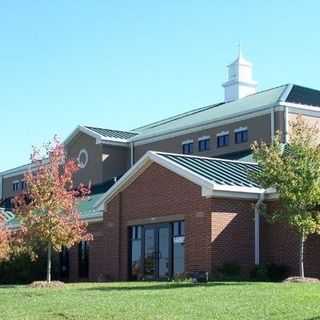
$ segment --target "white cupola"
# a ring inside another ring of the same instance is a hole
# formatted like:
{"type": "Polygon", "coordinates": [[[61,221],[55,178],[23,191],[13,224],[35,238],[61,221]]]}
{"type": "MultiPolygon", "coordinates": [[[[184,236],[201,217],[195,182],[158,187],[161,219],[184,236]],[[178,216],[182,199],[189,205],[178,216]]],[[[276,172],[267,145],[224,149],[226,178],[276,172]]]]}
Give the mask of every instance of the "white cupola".
{"type": "Polygon", "coordinates": [[[227,66],[228,70],[228,80],[223,84],[224,90],[225,102],[234,101],[254,93],[256,92],[257,82],[253,81],[252,76],[252,64],[243,57],[239,46],[239,53],[237,59],[231,64],[227,66]]]}

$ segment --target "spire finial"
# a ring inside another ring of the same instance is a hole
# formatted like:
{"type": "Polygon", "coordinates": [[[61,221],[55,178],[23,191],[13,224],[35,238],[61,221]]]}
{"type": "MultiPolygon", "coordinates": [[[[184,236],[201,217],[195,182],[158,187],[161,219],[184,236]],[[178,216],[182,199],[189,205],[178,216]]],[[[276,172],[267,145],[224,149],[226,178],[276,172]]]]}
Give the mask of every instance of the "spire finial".
{"type": "Polygon", "coordinates": [[[238,57],[241,58],[242,57],[241,42],[240,40],[238,43],[238,57]]]}

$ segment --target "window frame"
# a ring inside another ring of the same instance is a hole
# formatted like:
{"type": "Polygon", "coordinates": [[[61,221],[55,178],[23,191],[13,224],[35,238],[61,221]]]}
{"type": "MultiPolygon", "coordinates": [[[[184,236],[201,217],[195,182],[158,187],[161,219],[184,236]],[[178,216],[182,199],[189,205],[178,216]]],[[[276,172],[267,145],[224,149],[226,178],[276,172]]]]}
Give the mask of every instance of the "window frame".
{"type": "Polygon", "coordinates": [[[221,132],[216,135],[217,141],[217,148],[221,148],[224,147],[229,146],[230,140],[230,136],[229,131],[223,131],[221,132]],[[221,141],[221,138],[223,143],[219,142],[221,141]]]}
{"type": "Polygon", "coordinates": [[[20,181],[18,180],[16,180],[12,182],[12,191],[14,192],[18,192],[20,188],[20,181]]]}
{"type": "Polygon", "coordinates": [[[235,130],[234,131],[234,140],[235,144],[239,144],[248,142],[249,138],[248,128],[246,127],[241,127],[235,130]]]}
{"type": "Polygon", "coordinates": [[[210,149],[210,136],[206,136],[198,138],[198,152],[202,152],[209,151],[210,149]]]}
{"type": "Polygon", "coordinates": [[[194,141],[192,140],[189,140],[182,142],[182,154],[187,154],[185,155],[192,154],[193,154],[194,150],[193,145],[194,145],[194,141]],[[185,147],[187,147],[187,150],[185,150],[185,147]]]}

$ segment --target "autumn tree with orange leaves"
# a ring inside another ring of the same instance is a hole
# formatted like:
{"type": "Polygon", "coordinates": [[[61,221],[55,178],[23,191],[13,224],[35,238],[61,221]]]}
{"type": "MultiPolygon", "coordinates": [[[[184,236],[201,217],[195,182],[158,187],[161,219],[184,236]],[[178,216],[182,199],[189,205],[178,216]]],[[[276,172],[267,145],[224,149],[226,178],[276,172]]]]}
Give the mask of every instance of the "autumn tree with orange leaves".
{"type": "Polygon", "coordinates": [[[55,136],[53,141],[39,148],[33,147],[33,152],[31,158],[34,169],[25,174],[26,191],[15,198],[15,212],[20,223],[22,232],[26,243],[32,243],[36,240],[43,244],[47,249],[47,282],[51,282],[51,269],[52,251],[59,252],[65,247],[69,248],[82,240],[92,240],[92,235],[87,230],[87,223],[81,220],[77,205],[77,201],[89,192],[83,185],[76,189],[73,184],[73,177],[78,169],[78,164],[73,160],[66,158],[64,147],[55,136]]]}
{"type": "Polygon", "coordinates": [[[3,261],[8,259],[9,258],[10,250],[10,243],[9,238],[10,240],[10,235],[9,231],[6,226],[4,216],[3,216],[0,211],[0,261],[3,261]]]}

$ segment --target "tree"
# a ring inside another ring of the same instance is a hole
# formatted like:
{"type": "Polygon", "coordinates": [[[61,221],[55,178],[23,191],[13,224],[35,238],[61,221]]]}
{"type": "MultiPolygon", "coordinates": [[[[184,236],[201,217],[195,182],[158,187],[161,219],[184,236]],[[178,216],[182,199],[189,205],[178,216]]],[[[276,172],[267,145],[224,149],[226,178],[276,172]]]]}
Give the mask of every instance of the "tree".
{"type": "Polygon", "coordinates": [[[82,185],[76,190],[73,185],[73,177],[78,169],[77,163],[70,159],[67,161],[63,146],[55,136],[54,140],[40,148],[33,147],[33,151],[31,159],[35,169],[28,171],[25,175],[26,191],[15,198],[15,210],[23,231],[23,235],[26,243],[32,245],[37,241],[45,245],[47,249],[47,282],[51,282],[51,267],[52,251],[60,252],[64,247],[69,248],[82,240],[91,240],[93,236],[86,231],[87,224],[80,217],[77,207],[77,200],[87,194],[88,190],[82,185]]]}
{"type": "Polygon", "coordinates": [[[5,224],[5,220],[3,214],[2,215],[0,211],[0,261],[3,261],[8,259],[10,254],[10,234],[5,224]]]}
{"type": "Polygon", "coordinates": [[[274,212],[266,214],[271,222],[286,222],[295,229],[298,234],[300,239],[299,258],[299,265],[300,277],[304,278],[304,248],[305,242],[309,235],[314,234],[320,234],[320,161],[319,128],[315,125],[311,125],[302,118],[302,116],[298,116],[295,121],[290,122],[291,129],[290,142],[284,146],[281,142],[281,132],[277,133],[273,142],[269,145],[263,142],[259,143],[255,142],[252,147],[254,153],[254,157],[260,166],[262,170],[254,176],[263,188],[274,187],[279,195],[280,208],[274,212]]]}

